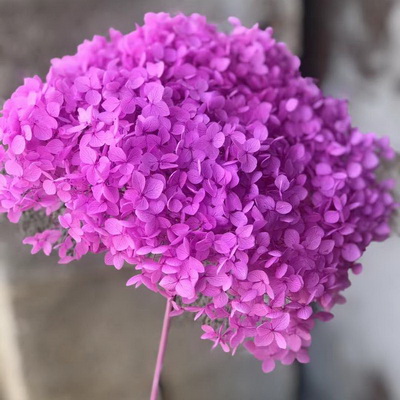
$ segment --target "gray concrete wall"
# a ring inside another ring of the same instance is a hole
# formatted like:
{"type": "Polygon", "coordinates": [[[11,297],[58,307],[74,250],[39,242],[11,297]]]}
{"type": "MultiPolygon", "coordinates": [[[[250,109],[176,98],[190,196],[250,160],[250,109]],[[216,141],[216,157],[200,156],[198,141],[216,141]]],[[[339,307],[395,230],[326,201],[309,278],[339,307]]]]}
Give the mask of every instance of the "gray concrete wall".
{"type": "MultiPolygon", "coordinates": [[[[400,238],[396,236],[384,243],[371,245],[363,258],[364,268],[362,275],[352,277],[352,285],[345,293],[348,303],[333,310],[336,316],[329,324],[320,324],[315,332],[311,355],[313,360],[306,368],[306,400],[400,400],[400,348],[398,340],[400,332],[400,304],[399,300],[400,270],[400,238]]],[[[400,152],[400,2],[396,0],[338,0],[331,2],[323,0],[319,16],[326,21],[325,40],[329,50],[323,87],[329,94],[350,99],[350,110],[354,124],[360,126],[364,132],[374,132],[389,136],[395,149],[400,152]]]]}

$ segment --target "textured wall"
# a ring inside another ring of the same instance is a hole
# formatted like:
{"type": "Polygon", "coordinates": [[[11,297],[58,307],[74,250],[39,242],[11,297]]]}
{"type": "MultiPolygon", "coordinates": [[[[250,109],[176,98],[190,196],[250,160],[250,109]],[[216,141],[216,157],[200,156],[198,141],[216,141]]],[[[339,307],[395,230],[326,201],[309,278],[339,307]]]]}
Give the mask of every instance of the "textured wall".
{"type": "MultiPolygon", "coordinates": [[[[398,344],[400,329],[400,304],[398,299],[400,276],[400,264],[399,259],[400,237],[394,237],[387,242],[371,246],[363,258],[364,269],[362,274],[351,279],[353,284],[345,293],[347,304],[336,308],[334,321],[317,327],[312,350],[312,362],[306,368],[308,390],[304,398],[308,400],[400,400],[400,348],[398,344]]],[[[325,37],[324,46],[330,47],[324,64],[325,70],[323,86],[328,93],[349,99],[354,124],[360,126],[364,132],[377,132],[382,135],[388,135],[396,149],[400,150],[400,2],[393,0],[338,0],[334,2],[321,0],[317,11],[318,17],[324,21],[323,30],[315,33],[315,38],[325,37]]]]}

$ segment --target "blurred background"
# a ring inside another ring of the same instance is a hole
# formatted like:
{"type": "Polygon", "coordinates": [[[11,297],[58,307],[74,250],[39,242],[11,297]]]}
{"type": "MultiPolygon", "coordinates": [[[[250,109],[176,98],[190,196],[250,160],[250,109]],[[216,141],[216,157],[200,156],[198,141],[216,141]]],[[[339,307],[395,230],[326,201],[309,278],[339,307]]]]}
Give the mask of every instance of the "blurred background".
{"type": "MultiPolygon", "coordinates": [[[[350,107],[354,122],[366,132],[375,131],[391,137],[393,145],[400,149],[400,1],[394,0],[63,0],[0,0],[0,98],[7,98],[26,76],[37,74],[45,76],[51,58],[73,53],[82,40],[95,34],[106,34],[110,26],[127,33],[133,29],[135,21],[141,23],[146,11],[200,12],[225,28],[227,16],[238,16],[247,27],[258,21],[262,27],[273,26],[278,38],[287,42],[292,50],[302,57],[304,74],[317,78],[327,93],[350,99],[350,107]]],[[[118,272],[103,265],[102,257],[86,257],[81,262],[66,266],[57,265],[56,258],[30,254],[28,246],[23,246],[17,227],[3,221],[0,225],[0,400],[144,400],[148,398],[165,304],[161,298],[145,289],[129,289],[124,286],[130,274],[128,269],[118,272]]],[[[209,342],[200,341],[201,328],[190,321],[178,321],[173,323],[162,382],[162,400],[262,400],[400,400],[400,303],[398,298],[400,277],[399,258],[400,240],[396,237],[384,243],[372,245],[364,258],[364,273],[352,281],[353,285],[346,293],[347,305],[336,307],[334,321],[316,326],[311,352],[312,362],[305,366],[281,367],[269,375],[263,375],[259,362],[243,352],[232,358],[218,350],[211,352],[209,342]]]]}

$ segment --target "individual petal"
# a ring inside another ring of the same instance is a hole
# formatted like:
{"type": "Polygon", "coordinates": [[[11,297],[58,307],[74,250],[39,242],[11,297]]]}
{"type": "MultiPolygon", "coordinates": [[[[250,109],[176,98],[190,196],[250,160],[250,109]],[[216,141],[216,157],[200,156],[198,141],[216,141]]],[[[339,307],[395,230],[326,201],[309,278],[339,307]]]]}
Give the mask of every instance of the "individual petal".
{"type": "Polygon", "coordinates": [[[97,155],[96,151],[89,147],[85,146],[80,148],[80,153],[79,151],[80,158],[83,163],[93,165],[95,164],[97,159],[97,155]]]}
{"type": "Polygon", "coordinates": [[[353,243],[348,243],[343,246],[342,251],[342,256],[346,261],[353,262],[360,258],[362,253],[361,252],[361,251],[357,245],[353,243]]]}
{"type": "Polygon", "coordinates": [[[288,278],[287,283],[288,288],[291,292],[295,293],[301,290],[304,284],[303,278],[299,275],[292,275],[288,278]]]}
{"type": "Polygon", "coordinates": [[[56,194],[56,187],[53,181],[48,179],[46,179],[43,183],[43,188],[47,195],[52,195],[56,194]]]}
{"type": "Polygon", "coordinates": [[[284,192],[289,189],[290,184],[288,178],[284,175],[279,175],[275,180],[275,185],[279,190],[280,192],[284,192]]]}
{"type": "Polygon", "coordinates": [[[127,158],[126,154],[125,153],[122,148],[118,147],[111,147],[108,152],[108,157],[110,160],[111,161],[121,163],[126,162],[127,158]]]}
{"type": "Polygon", "coordinates": [[[98,105],[100,102],[102,98],[100,94],[97,90],[90,90],[86,93],[85,97],[85,101],[86,100],[88,104],[93,105],[98,105]]]}
{"type": "Polygon", "coordinates": [[[153,178],[149,178],[146,182],[145,188],[143,192],[144,195],[149,199],[158,199],[163,191],[164,185],[162,181],[158,179],[153,178]]]}
{"type": "Polygon", "coordinates": [[[285,201],[277,201],[276,206],[276,211],[280,214],[285,215],[291,212],[293,207],[291,204],[285,201]]]}
{"type": "Polygon", "coordinates": [[[132,188],[136,190],[136,191],[140,193],[143,192],[146,184],[146,180],[143,174],[137,171],[133,171],[132,173],[131,182],[132,188]]]}
{"type": "Polygon", "coordinates": [[[241,170],[242,168],[243,172],[250,173],[254,171],[256,169],[257,165],[257,159],[252,155],[250,154],[246,154],[240,158],[241,166],[241,170]]]}
{"type": "Polygon", "coordinates": [[[179,260],[183,260],[187,259],[190,255],[190,249],[189,240],[188,242],[187,238],[184,238],[181,244],[181,245],[178,246],[176,250],[176,255],[179,260]]]}
{"type": "Polygon", "coordinates": [[[220,308],[225,307],[225,306],[228,302],[229,299],[226,293],[222,291],[217,296],[213,297],[213,301],[214,305],[216,308],[220,308]]]}
{"type": "Polygon", "coordinates": [[[23,169],[19,163],[17,161],[13,160],[7,160],[5,164],[5,169],[7,173],[13,176],[22,176],[23,174],[23,169]]]}
{"type": "Polygon", "coordinates": [[[338,222],[340,218],[340,216],[339,212],[334,210],[332,210],[325,212],[324,217],[324,218],[327,223],[329,223],[333,224],[338,222]]]}
{"type": "Polygon", "coordinates": [[[84,76],[83,76],[75,79],[74,84],[76,88],[79,92],[83,92],[83,93],[87,92],[90,88],[90,81],[88,77],[84,76]]]}
{"type": "Polygon", "coordinates": [[[284,337],[280,332],[275,332],[274,335],[277,346],[282,349],[286,349],[287,345],[286,339],[284,337]]]}
{"type": "Polygon", "coordinates": [[[195,291],[192,282],[188,279],[181,279],[176,285],[176,293],[180,296],[186,298],[193,298],[195,295],[195,291]]]}
{"type": "Polygon", "coordinates": [[[305,306],[303,307],[297,311],[297,315],[300,319],[307,320],[311,316],[313,312],[311,307],[309,306],[305,306]]]}
{"type": "Polygon", "coordinates": [[[155,82],[150,82],[152,83],[146,83],[144,86],[144,92],[150,102],[154,104],[160,102],[162,99],[164,91],[164,87],[160,84],[155,82]]]}
{"type": "Polygon", "coordinates": [[[121,221],[115,218],[110,218],[105,221],[105,227],[106,231],[112,235],[118,235],[122,233],[123,231],[123,225],[121,221]]]}
{"type": "Polygon", "coordinates": [[[246,225],[248,221],[248,219],[244,213],[240,211],[237,211],[232,214],[230,218],[231,223],[236,227],[241,227],[246,225]]]}
{"type": "Polygon", "coordinates": [[[290,314],[288,313],[284,313],[282,316],[272,320],[271,324],[274,331],[283,331],[289,326],[290,320],[290,314]]]}
{"type": "Polygon", "coordinates": [[[260,148],[261,145],[259,140],[254,138],[250,138],[252,139],[249,139],[244,143],[243,148],[244,151],[249,153],[253,153],[257,152],[260,148]]]}
{"type": "Polygon", "coordinates": [[[11,148],[12,152],[16,155],[19,155],[23,153],[25,149],[26,143],[24,138],[22,135],[18,135],[14,137],[11,144],[11,148]]]}
{"type": "Polygon", "coordinates": [[[294,248],[299,245],[300,241],[300,235],[298,231],[294,229],[286,229],[284,235],[284,239],[286,246],[288,246],[290,248],[294,248]]]}
{"type": "Polygon", "coordinates": [[[268,373],[273,371],[275,368],[275,362],[272,358],[268,358],[262,362],[262,369],[264,373],[268,373]]]}
{"type": "Polygon", "coordinates": [[[217,71],[222,72],[226,70],[230,64],[230,59],[226,57],[214,57],[216,58],[212,58],[210,62],[210,67],[217,70],[217,71]]]}
{"type": "Polygon", "coordinates": [[[51,128],[47,126],[43,125],[39,126],[35,125],[33,129],[33,135],[38,139],[44,141],[51,139],[52,135],[53,137],[53,132],[51,128]]]}
{"type": "Polygon", "coordinates": [[[154,76],[158,78],[160,78],[163,74],[165,67],[165,65],[163,61],[162,61],[155,63],[149,62],[146,64],[146,68],[149,74],[149,76],[154,76]]]}

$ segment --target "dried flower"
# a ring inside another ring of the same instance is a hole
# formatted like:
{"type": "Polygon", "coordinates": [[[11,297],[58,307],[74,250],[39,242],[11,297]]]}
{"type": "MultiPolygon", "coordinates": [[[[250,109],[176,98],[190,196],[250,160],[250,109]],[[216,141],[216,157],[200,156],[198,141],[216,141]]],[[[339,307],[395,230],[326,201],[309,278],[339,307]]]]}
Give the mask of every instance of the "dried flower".
{"type": "Polygon", "coordinates": [[[299,59],[272,38],[272,29],[246,28],[232,17],[233,33],[223,34],[199,15],[146,14],[145,25],[126,35],[111,29],[109,40],[99,35],[79,46],[77,54],[53,60],[45,82],[38,77],[28,78],[5,103],[1,120],[0,174],[0,208],[13,223],[32,210],[43,210],[48,216],[60,214],[47,230],[41,230],[23,242],[33,244],[33,251],[57,249],[63,264],[89,253],[105,252],[105,261],[119,269],[126,262],[139,272],[127,284],[141,285],[174,299],[175,314],[187,310],[207,319],[203,336],[233,352],[241,343],[263,363],[263,371],[273,370],[276,359],[289,364],[295,359],[306,363],[314,319],[331,319],[330,308],[344,297],[339,293],[350,285],[348,270],[359,271],[358,259],[372,240],[383,240],[390,234],[389,221],[396,206],[392,196],[393,181],[377,179],[376,171],[382,160],[395,157],[387,141],[372,134],[364,135],[351,125],[346,102],[323,96],[313,80],[300,76],[299,59]]]}

